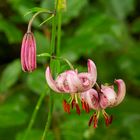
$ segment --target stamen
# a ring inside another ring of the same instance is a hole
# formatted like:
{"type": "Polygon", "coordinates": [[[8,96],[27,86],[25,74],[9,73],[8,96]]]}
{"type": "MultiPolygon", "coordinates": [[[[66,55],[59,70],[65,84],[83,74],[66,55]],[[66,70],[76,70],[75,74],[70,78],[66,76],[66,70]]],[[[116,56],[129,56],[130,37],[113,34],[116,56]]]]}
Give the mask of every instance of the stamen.
{"type": "Polygon", "coordinates": [[[70,104],[67,104],[67,113],[70,114],[70,104]]]}
{"type": "Polygon", "coordinates": [[[82,99],[81,103],[82,105],[82,109],[86,111],[86,113],[89,113],[90,112],[89,105],[82,99]]]}
{"type": "Polygon", "coordinates": [[[88,113],[90,112],[89,105],[86,103],[85,102],[86,106],[86,110],[85,108],[87,114],[88,113]]]}
{"type": "Polygon", "coordinates": [[[94,126],[93,124],[94,128],[97,128],[98,120],[97,114],[96,111],[93,115],[94,126]]]}
{"type": "Polygon", "coordinates": [[[85,105],[86,105],[84,100],[82,98],[81,102],[83,111],[84,110],[86,109],[85,105]]]}
{"type": "Polygon", "coordinates": [[[63,105],[64,111],[68,113],[69,115],[70,113],[70,104],[68,104],[66,100],[63,100],[63,105]]]}
{"type": "Polygon", "coordinates": [[[75,107],[76,105],[76,111],[79,116],[81,112],[80,109],[79,105],[76,103],[75,107]]]}
{"type": "Polygon", "coordinates": [[[73,99],[71,104],[72,108],[73,109],[76,104],[76,103],[75,99],[73,99]]]}
{"type": "Polygon", "coordinates": [[[66,100],[63,100],[63,107],[65,112],[67,112],[67,104],[66,100]]]}
{"type": "Polygon", "coordinates": [[[110,118],[109,123],[111,124],[113,120],[113,115],[111,115],[110,118]]]}
{"type": "Polygon", "coordinates": [[[102,110],[102,111],[105,121],[106,126],[109,126],[112,122],[113,118],[112,114],[110,117],[105,111],[106,110],[102,110]]]}
{"type": "Polygon", "coordinates": [[[93,120],[93,114],[90,118],[88,125],[89,126],[90,126],[93,120]]]}

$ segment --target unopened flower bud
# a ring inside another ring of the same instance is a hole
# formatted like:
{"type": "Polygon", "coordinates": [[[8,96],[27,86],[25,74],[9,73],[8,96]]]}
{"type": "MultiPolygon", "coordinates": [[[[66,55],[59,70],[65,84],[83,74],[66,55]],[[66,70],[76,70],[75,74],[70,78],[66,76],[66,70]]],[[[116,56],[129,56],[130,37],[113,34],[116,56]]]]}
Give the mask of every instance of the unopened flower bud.
{"type": "Polygon", "coordinates": [[[34,36],[32,32],[27,32],[24,36],[22,41],[21,54],[21,60],[22,70],[25,72],[31,72],[35,70],[37,66],[36,63],[36,42],[34,36]]]}

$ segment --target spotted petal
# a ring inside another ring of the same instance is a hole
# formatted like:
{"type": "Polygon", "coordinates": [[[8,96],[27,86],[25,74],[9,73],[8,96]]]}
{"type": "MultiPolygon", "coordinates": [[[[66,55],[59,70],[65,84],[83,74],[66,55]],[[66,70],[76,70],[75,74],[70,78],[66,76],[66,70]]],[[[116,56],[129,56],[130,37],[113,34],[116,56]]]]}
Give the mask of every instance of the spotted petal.
{"type": "Polygon", "coordinates": [[[117,97],[116,93],[112,87],[111,86],[107,86],[101,85],[100,101],[100,103],[101,108],[103,108],[104,109],[108,107],[114,106],[114,105],[116,102],[117,97]]]}
{"type": "Polygon", "coordinates": [[[85,92],[83,92],[80,94],[81,100],[84,100],[87,104],[88,102],[89,107],[92,109],[98,110],[99,108],[99,97],[97,91],[95,89],[91,89],[85,92]]]}

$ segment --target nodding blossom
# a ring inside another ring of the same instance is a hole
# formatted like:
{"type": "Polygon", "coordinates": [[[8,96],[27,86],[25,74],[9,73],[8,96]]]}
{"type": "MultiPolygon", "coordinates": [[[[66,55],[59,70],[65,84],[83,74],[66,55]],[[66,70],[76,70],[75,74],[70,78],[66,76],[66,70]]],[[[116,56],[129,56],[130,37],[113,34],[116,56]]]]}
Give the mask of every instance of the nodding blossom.
{"type": "Polygon", "coordinates": [[[35,70],[37,66],[36,65],[36,43],[33,33],[30,31],[31,32],[27,32],[24,36],[22,41],[21,52],[21,60],[22,70],[25,72],[31,72],[35,70]]]}
{"type": "Polygon", "coordinates": [[[112,123],[112,118],[113,120],[112,114],[110,117],[105,111],[105,109],[109,107],[114,107],[120,104],[123,100],[125,96],[126,91],[126,87],[124,81],[120,79],[113,81],[117,84],[118,88],[118,90],[116,93],[113,86],[109,86],[101,85],[101,88],[97,90],[93,89],[89,89],[89,90],[84,92],[80,94],[82,102],[82,108],[87,111],[90,109],[96,110],[96,111],[91,117],[89,121],[89,127],[93,121],[94,127],[95,128],[96,128],[98,123],[98,119],[101,111],[103,115],[105,120],[106,126],[107,126],[112,123]]]}
{"type": "Polygon", "coordinates": [[[77,73],[79,72],[76,70],[68,70],[58,75],[58,77],[54,80],[51,73],[50,67],[47,67],[46,72],[46,78],[47,82],[51,89],[55,91],[55,92],[62,93],[67,93],[71,94],[71,100],[69,105],[65,99],[63,102],[63,106],[65,111],[69,113],[70,113],[70,108],[74,109],[73,108],[75,107],[78,114],[80,114],[80,109],[78,103],[78,98],[80,97],[80,93],[88,90],[92,88],[96,82],[97,76],[97,72],[96,67],[93,61],[89,59],[87,63],[88,71],[88,72],[77,73]],[[71,103],[71,107],[70,106],[71,103]]]}

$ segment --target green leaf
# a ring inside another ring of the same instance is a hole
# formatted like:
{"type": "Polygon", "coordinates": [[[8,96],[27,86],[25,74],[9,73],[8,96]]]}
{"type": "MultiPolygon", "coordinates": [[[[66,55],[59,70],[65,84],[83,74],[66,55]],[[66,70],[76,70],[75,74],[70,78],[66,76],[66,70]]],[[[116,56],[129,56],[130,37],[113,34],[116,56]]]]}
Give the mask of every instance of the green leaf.
{"type": "Polygon", "coordinates": [[[110,10],[110,13],[113,13],[117,18],[123,20],[121,19],[125,19],[127,15],[131,12],[132,12],[132,11],[134,8],[134,0],[122,0],[124,1],[118,0],[110,0],[107,2],[104,1],[105,5],[106,3],[107,10],[110,10]]]}
{"type": "Polygon", "coordinates": [[[118,25],[118,22],[112,18],[111,18],[103,13],[102,13],[98,11],[98,12],[93,13],[93,16],[89,17],[86,18],[75,30],[76,30],[71,37],[71,39],[68,39],[70,38],[66,36],[62,43],[62,47],[63,47],[62,51],[62,55],[65,57],[69,56],[68,57],[70,61],[71,60],[79,58],[81,56],[88,56],[86,57],[92,56],[93,51],[97,50],[98,47],[102,48],[100,49],[101,51],[108,50],[114,50],[118,49],[121,45],[118,40],[121,39],[122,35],[122,30],[120,25],[118,25]],[[85,41],[80,41],[82,40],[87,40],[85,41]],[[117,29],[117,33],[116,31],[117,29]]]}
{"type": "Polygon", "coordinates": [[[5,18],[0,17],[0,31],[4,32],[6,35],[9,42],[10,43],[15,43],[20,42],[22,38],[22,34],[20,30],[11,22],[7,20],[3,19],[5,18]],[[10,22],[10,24],[8,23],[10,22]]]}
{"type": "Polygon", "coordinates": [[[138,18],[133,22],[132,27],[132,29],[131,29],[133,33],[140,33],[140,19],[138,18]]]}
{"type": "Polygon", "coordinates": [[[30,89],[34,92],[39,94],[43,93],[47,91],[47,86],[45,78],[45,72],[43,70],[39,69],[38,69],[32,73],[28,75],[27,82],[27,84],[29,88],[30,89]]]}
{"type": "Polygon", "coordinates": [[[37,7],[36,7],[29,9],[29,10],[25,15],[25,16],[31,13],[38,12],[42,12],[53,13],[51,11],[45,8],[37,7]]]}
{"type": "Polygon", "coordinates": [[[128,128],[129,128],[131,136],[132,136],[133,140],[139,140],[140,133],[139,135],[140,126],[138,122],[140,122],[140,114],[136,114],[135,113],[131,114],[128,116],[127,117],[124,121],[124,125],[128,128]]]}
{"type": "Polygon", "coordinates": [[[52,56],[48,53],[42,53],[37,55],[39,57],[50,57],[52,56]]]}
{"type": "Polygon", "coordinates": [[[62,21],[63,24],[69,23],[72,19],[78,17],[76,16],[80,15],[80,12],[85,8],[83,7],[87,4],[87,0],[81,0],[83,1],[79,0],[67,0],[66,5],[66,10],[67,11],[63,12],[62,21]]]}
{"type": "Polygon", "coordinates": [[[46,52],[46,51],[49,52],[49,48],[50,44],[49,39],[43,34],[41,32],[35,31],[34,35],[35,33],[35,36],[37,44],[37,53],[40,54],[46,52]]]}
{"type": "Polygon", "coordinates": [[[23,91],[19,90],[19,91],[14,92],[14,94],[7,99],[4,103],[4,106],[8,108],[14,107],[13,108],[21,110],[21,109],[25,108],[28,104],[29,102],[26,96],[25,97],[25,92],[27,91],[23,91]]]}
{"type": "MultiPolygon", "coordinates": [[[[80,15],[80,13],[85,5],[87,4],[87,0],[81,0],[83,1],[79,0],[67,0],[66,3],[66,10],[63,12],[62,23],[65,24],[69,23],[71,20],[79,15],[80,15]]],[[[45,8],[47,7],[48,8],[54,9],[54,0],[50,0],[52,1],[42,1],[42,2],[41,6],[45,8]]]]}
{"type": "Polygon", "coordinates": [[[21,125],[25,123],[27,119],[27,114],[18,107],[20,106],[14,106],[16,105],[9,103],[7,103],[3,105],[0,107],[0,127],[7,127],[21,125]]]}
{"type": "Polygon", "coordinates": [[[3,70],[2,76],[0,82],[0,91],[3,92],[7,90],[17,82],[19,74],[21,73],[21,65],[19,60],[17,59],[18,60],[14,60],[12,63],[8,64],[4,71],[3,70]]]}
{"type": "MultiPolygon", "coordinates": [[[[28,136],[26,140],[41,140],[43,132],[44,131],[37,129],[32,130],[30,131],[28,136]]],[[[50,131],[48,132],[47,133],[47,138],[44,139],[46,140],[54,140],[54,134],[50,131]]],[[[23,137],[25,133],[23,132],[22,132],[18,134],[16,138],[16,140],[21,140],[23,137]]]]}
{"type": "Polygon", "coordinates": [[[75,113],[75,108],[74,111],[71,111],[71,115],[69,115],[65,114],[66,118],[65,122],[64,120],[63,122],[60,126],[62,134],[61,133],[62,137],[64,137],[65,140],[75,139],[82,140],[86,137],[91,137],[94,132],[94,130],[92,127],[92,133],[90,133],[90,130],[88,126],[88,120],[89,115],[86,115],[88,114],[82,112],[82,116],[81,114],[80,117],[75,113]],[[85,134],[88,133],[90,134],[85,134]],[[90,136],[87,136],[88,135],[90,136]]]}
{"type": "Polygon", "coordinates": [[[24,113],[26,112],[14,110],[6,110],[6,108],[3,109],[2,107],[0,110],[0,127],[8,127],[12,126],[21,125],[25,123],[27,119],[27,114],[24,113]]]}

